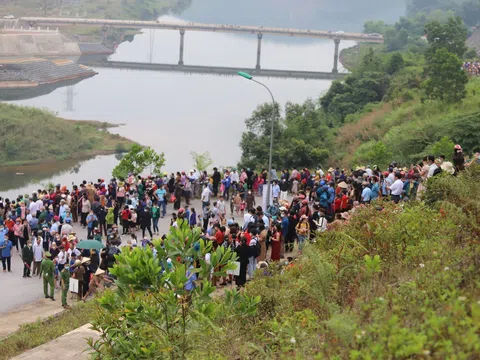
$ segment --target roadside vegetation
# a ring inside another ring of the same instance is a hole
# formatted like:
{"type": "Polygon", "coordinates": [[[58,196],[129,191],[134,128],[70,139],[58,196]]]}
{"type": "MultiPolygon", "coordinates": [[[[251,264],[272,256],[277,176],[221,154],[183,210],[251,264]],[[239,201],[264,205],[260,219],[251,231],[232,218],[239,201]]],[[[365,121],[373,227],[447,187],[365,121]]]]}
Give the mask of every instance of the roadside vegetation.
{"type": "Polygon", "coordinates": [[[0,103],[0,121],[2,128],[0,135],[0,166],[26,164],[36,162],[46,162],[104,154],[128,151],[134,143],[127,139],[111,133],[106,130],[114,125],[102,122],[86,121],[72,121],[59,118],[50,112],[30,107],[22,107],[8,104],[0,103]]]}

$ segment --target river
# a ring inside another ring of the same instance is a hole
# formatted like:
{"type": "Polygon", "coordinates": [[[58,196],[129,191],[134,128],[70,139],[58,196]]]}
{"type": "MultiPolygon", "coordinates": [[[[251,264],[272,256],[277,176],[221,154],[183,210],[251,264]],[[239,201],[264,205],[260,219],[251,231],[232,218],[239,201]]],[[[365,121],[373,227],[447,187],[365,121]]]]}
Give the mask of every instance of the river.
{"type": "MultiPolygon", "coordinates": [[[[62,117],[77,120],[100,120],[124,125],[111,130],[165,154],[167,161],[165,169],[169,171],[186,170],[192,167],[191,151],[201,152],[209,151],[216,166],[236,165],[241,154],[238,144],[245,128],[244,121],[260,103],[269,101],[269,94],[261,87],[240,77],[107,69],[97,69],[99,74],[74,86],[72,106],[67,106],[67,88],[60,88],[47,95],[13,103],[50,109],[62,117]]],[[[111,171],[118,161],[112,154],[77,163],[66,161],[52,165],[19,167],[0,172],[0,196],[15,197],[19,194],[30,193],[42,184],[50,182],[65,184],[110,177],[111,171]]],[[[186,32],[184,63],[194,65],[255,67],[257,36],[248,36],[202,32],[186,32]]],[[[333,63],[334,42],[325,40],[316,41],[264,36],[262,47],[262,68],[321,71],[331,71],[333,63]]],[[[111,60],[149,62],[151,55],[153,62],[178,63],[179,33],[174,31],[146,30],[132,42],[121,43],[111,60]]],[[[331,81],[263,78],[282,106],[287,102],[302,102],[310,97],[316,98],[329,87],[331,81]]],[[[201,16],[195,17],[195,6],[184,15],[185,21],[206,21],[201,16]]],[[[353,42],[341,42],[341,48],[351,46],[353,42]]],[[[54,139],[67,143],[76,139],[54,139]]]]}

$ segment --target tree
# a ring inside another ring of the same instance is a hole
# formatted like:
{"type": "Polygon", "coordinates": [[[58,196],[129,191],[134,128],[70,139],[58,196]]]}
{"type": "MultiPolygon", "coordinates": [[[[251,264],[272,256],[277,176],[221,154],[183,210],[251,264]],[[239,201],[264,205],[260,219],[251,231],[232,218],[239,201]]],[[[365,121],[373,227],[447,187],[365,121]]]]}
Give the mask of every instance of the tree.
{"type": "Polygon", "coordinates": [[[384,168],[389,164],[391,160],[393,155],[391,151],[389,151],[385,144],[381,141],[377,141],[373,146],[369,152],[367,153],[367,157],[370,162],[375,164],[380,168],[384,168]]]}
{"type": "Polygon", "coordinates": [[[376,21],[370,20],[371,21],[366,21],[364,24],[364,30],[363,32],[368,34],[375,33],[380,34],[384,34],[390,25],[388,25],[384,22],[379,20],[380,21],[376,21]]]}
{"type": "Polygon", "coordinates": [[[121,178],[126,178],[129,173],[136,174],[141,174],[145,169],[149,168],[150,172],[158,174],[165,163],[164,153],[159,154],[149,147],[145,148],[137,144],[134,144],[129,152],[123,157],[118,165],[113,169],[112,174],[114,177],[121,178]]]}
{"type": "Polygon", "coordinates": [[[394,28],[390,28],[386,31],[385,36],[385,42],[388,51],[396,51],[402,49],[408,42],[408,32],[406,29],[402,29],[399,31],[394,28]]]}
{"type": "Polygon", "coordinates": [[[431,56],[426,70],[429,76],[429,77],[424,84],[427,96],[432,99],[436,99],[450,103],[460,102],[466,95],[466,85],[468,82],[468,78],[462,67],[463,62],[455,54],[451,53],[445,48],[436,49],[435,55],[431,56]]]}
{"type": "Polygon", "coordinates": [[[194,165],[194,168],[199,171],[203,171],[206,170],[213,164],[213,160],[212,160],[208,151],[200,154],[193,151],[192,150],[191,154],[194,165]]]}
{"type": "Polygon", "coordinates": [[[447,22],[443,23],[436,21],[431,21],[425,25],[425,30],[429,46],[426,55],[427,62],[433,56],[434,56],[438,49],[443,48],[461,58],[462,58],[467,49],[466,43],[467,35],[467,30],[461,18],[457,16],[449,18],[447,22]]]}
{"type": "Polygon", "coordinates": [[[433,144],[429,145],[424,151],[421,156],[426,156],[432,154],[435,156],[445,155],[447,160],[451,161],[452,159],[453,149],[455,144],[448,136],[444,136],[438,141],[433,144]]]}
{"type": "Polygon", "coordinates": [[[404,68],[405,66],[404,60],[402,55],[400,54],[402,53],[394,53],[390,58],[387,65],[387,73],[391,75],[395,74],[398,71],[404,68]]]}
{"type": "MultiPolygon", "coordinates": [[[[267,103],[258,106],[250,118],[245,120],[247,131],[243,133],[240,143],[242,154],[239,167],[247,167],[254,169],[267,167],[268,163],[270,138],[272,119],[272,110],[274,113],[274,155],[276,154],[275,150],[281,141],[282,134],[284,129],[280,117],[280,108],[278,104],[275,104],[275,109],[271,103],[267,103]]],[[[273,163],[279,160],[278,156],[273,156],[273,163]]]]}
{"type": "MultiPolygon", "coordinates": [[[[211,295],[216,289],[210,282],[210,276],[225,276],[227,271],[235,268],[232,262],[236,259],[236,255],[228,248],[221,246],[213,250],[211,241],[202,239],[202,233],[199,227],[191,229],[187,221],[179,220],[179,228],[172,228],[164,241],[153,240],[156,255],[150,249],[134,248],[124,248],[121,254],[116,256],[116,262],[110,271],[116,278],[117,291],[105,291],[98,301],[100,308],[92,324],[94,329],[101,334],[98,341],[88,340],[96,358],[105,359],[186,359],[194,344],[189,335],[190,331],[201,329],[209,332],[214,325],[209,319],[214,311],[219,311],[213,307],[211,295]],[[186,289],[186,285],[195,274],[201,279],[201,286],[197,286],[192,289],[186,289]],[[210,263],[204,261],[206,253],[210,253],[210,263]]],[[[237,306],[243,313],[230,309],[240,316],[253,315],[260,299],[236,293],[237,306]]],[[[231,299],[232,293],[227,292],[227,298],[231,299]]]]}

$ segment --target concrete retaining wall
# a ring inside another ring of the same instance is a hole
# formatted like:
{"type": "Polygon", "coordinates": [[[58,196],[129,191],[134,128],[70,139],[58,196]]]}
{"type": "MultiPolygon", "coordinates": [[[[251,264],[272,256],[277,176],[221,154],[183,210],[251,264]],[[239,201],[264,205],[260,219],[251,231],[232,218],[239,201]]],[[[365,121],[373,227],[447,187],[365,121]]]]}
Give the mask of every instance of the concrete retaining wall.
{"type": "Polygon", "coordinates": [[[5,56],[17,56],[21,57],[26,56],[78,56],[82,54],[77,43],[58,33],[50,33],[0,32],[0,57],[5,56]]]}

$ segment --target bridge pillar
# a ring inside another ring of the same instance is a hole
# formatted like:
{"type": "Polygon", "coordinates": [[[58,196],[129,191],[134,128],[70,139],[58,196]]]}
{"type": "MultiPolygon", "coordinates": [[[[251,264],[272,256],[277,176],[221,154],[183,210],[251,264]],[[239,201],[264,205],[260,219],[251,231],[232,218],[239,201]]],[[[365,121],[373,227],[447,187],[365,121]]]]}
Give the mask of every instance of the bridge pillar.
{"type": "Polygon", "coordinates": [[[185,31],[186,30],[182,29],[180,31],[180,47],[179,60],[178,64],[180,65],[184,65],[184,41],[185,31]]]}
{"type": "Polygon", "coordinates": [[[339,53],[339,49],[340,39],[334,39],[335,46],[334,59],[334,66],[332,72],[333,73],[338,73],[338,67],[339,53]]]}
{"type": "Polygon", "coordinates": [[[104,26],[102,28],[102,43],[105,47],[107,45],[108,39],[108,31],[109,31],[108,27],[104,26]]]}
{"type": "Polygon", "coordinates": [[[261,67],[261,48],[263,35],[260,32],[258,35],[257,56],[256,69],[260,69],[261,67]]]}

